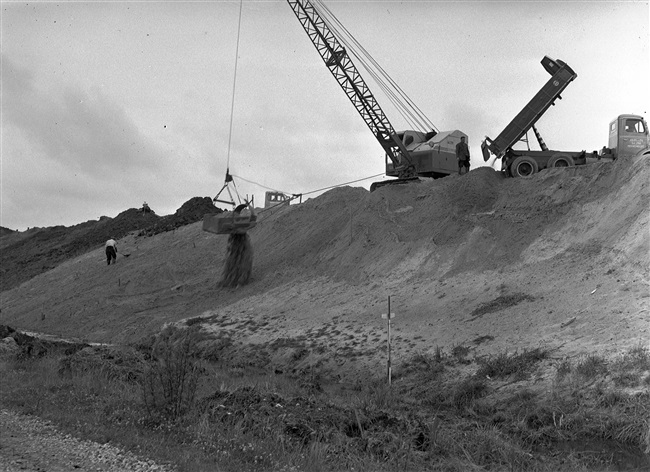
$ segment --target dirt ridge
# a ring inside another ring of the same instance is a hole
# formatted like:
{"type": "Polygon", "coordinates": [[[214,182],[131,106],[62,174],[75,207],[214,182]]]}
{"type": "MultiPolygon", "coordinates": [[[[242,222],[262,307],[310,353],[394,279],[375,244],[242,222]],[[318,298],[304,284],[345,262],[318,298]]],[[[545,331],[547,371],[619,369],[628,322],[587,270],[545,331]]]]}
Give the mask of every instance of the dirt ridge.
{"type": "Polygon", "coordinates": [[[384,323],[380,318],[390,294],[397,314],[393,331],[396,364],[419,352],[464,345],[479,354],[546,345],[562,356],[577,356],[589,351],[611,355],[636,344],[650,344],[650,328],[648,324],[649,208],[650,161],[639,157],[566,169],[548,169],[528,179],[508,179],[488,168],[479,168],[466,175],[380,189],[371,193],[361,188],[341,187],[302,203],[261,212],[257,227],[249,232],[254,250],[253,281],[237,289],[218,288],[228,238],[201,231],[200,222],[148,237],[132,233],[118,242],[131,256],[105,268],[101,248],[83,254],[2,293],[2,322],[19,328],[87,339],[96,342],[129,342],[159,330],[163,324],[204,316],[206,330],[219,334],[227,323],[239,327],[231,332],[235,342],[268,344],[278,339],[301,339],[301,348],[324,348],[333,369],[352,376],[369,369],[379,369],[384,360],[384,323]],[[478,308],[515,297],[522,302],[477,317],[471,314],[478,308]],[[476,346],[471,340],[490,339],[476,346]]]}
{"type": "Polygon", "coordinates": [[[53,268],[65,261],[85,253],[94,248],[103,245],[105,241],[111,238],[122,238],[134,231],[150,236],[201,220],[206,213],[217,213],[222,210],[214,207],[209,197],[194,197],[183,204],[173,215],[159,216],[153,211],[144,212],[140,209],[133,208],[125,210],[113,218],[105,216],[69,227],[59,226],[44,228],[33,228],[23,232],[18,232],[9,230],[1,232],[0,243],[0,265],[2,272],[0,291],[8,290],[37,275],[53,268]]]}

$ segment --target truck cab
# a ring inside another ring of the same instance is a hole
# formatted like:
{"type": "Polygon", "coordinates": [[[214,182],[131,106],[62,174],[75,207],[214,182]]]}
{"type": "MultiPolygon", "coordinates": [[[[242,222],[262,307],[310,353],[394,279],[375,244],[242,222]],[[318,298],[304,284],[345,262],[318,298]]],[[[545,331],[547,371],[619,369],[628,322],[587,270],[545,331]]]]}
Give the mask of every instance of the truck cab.
{"type": "Polygon", "coordinates": [[[650,153],[650,137],[647,124],[642,116],[625,114],[619,116],[610,123],[608,146],[603,148],[599,154],[599,158],[612,159],[616,159],[620,157],[631,156],[650,153]]]}

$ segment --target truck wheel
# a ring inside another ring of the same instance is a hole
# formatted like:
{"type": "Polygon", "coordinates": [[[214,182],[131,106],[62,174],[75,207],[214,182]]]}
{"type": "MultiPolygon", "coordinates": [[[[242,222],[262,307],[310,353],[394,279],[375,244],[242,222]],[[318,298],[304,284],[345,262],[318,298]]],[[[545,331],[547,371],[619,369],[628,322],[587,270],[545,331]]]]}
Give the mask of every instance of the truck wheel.
{"type": "Polygon", "coordinates": [[[553,156],[552,156],[548,163],[547,168],[559,167],[570,167],[576,165],[572,157],[568,155],[564,154],[558,154],[553,156]]]}
{"type": "Polygon", "coordinates": [[[514,177],[528,177],[538,172],[539,167],[535,159],[531,157],[527,156],[518,156],[512,164],[510,168],[511,175],[514,177]]]}

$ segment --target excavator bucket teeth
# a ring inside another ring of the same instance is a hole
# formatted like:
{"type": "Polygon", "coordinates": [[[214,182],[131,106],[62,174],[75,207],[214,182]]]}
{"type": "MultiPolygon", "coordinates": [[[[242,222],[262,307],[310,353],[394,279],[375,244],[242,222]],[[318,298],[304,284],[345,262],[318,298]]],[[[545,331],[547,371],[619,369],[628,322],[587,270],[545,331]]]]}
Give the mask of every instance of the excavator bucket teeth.
{"type": "Polygon", "coordinates": [[[255,214],[248,215],[244,215],[234,212],[228,212],[220,214],[208,214],[204,216],[202,229],[205,231],[218,234],[243,234],[254,227],[257,222],[257,218],[255,214]]]}

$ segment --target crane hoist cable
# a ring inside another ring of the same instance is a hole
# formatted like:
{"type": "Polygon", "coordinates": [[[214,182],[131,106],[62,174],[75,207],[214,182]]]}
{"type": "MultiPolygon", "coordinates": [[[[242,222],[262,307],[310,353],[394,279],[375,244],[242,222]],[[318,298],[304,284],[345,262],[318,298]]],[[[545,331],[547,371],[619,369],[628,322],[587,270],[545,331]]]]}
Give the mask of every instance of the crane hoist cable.
{"type": "MultiPolygon", "coordinates": [[[[302,194],[294,194],[297,195],[306,195],[329,189],[351,184],[385,175],[382,173],[374,175],[370,176],[343,183],[337,184],[316,190],[300,193],[302,194]]],[[[288,194],[288,193],[280,190],[268,187],[263,186],[263,185],[251,180],[249,180],[240,176],[235,176],[239,179],[244,181],[272,191],[277,192],[288,194]]]]}
{"type": "MultiPolygon", "coordinates": [[[[384,175],[383,173],[370,176],[366,177],[343,183],[333,185],[315,190],[310,191],[297,194],[290,194],[293,196],[290,200],[315,193],[334,188],[375,178],[384,175]]],[[[272,191],[289,195],[289,193],[279,190],[263,186],[263,185],[248,179],[244,178],[240,176],[235,176],[240,180],[253,184],[272,191]]],[[[265,209],[257,212],[261,214],[268,209],[265,209]]],[[[274,206],[269,208],[269,209],[284,203],[283,201],[279,204],[274,206]]]]}
{"type": "Polygon", "coordinates": [[[225,179],[223,187],[213,199],[213,202],[218,202],[230,204],[234,206],[236,205],[230,187],[231,183],[238,202],[241,206],[242,201],[237,190],[237,188],[229,169],[234,119],[234,111],[236,91],[239,49],[241,32],[241,25],[243,5],[243,0],[240,0],[240,4],[238,22],[236,47],[231,102],[230,117],[228,141],[227,154],[227,166],[225,179]],[[220,200],[219,197],[224,190],[227,190],[231,201],[220,200]]]}
{"type": "Polygon", "coordinates": [[[239,50],[243,4],[243,0],[240,1],[235,61],[231,102],[229,139],[228,140],[227,165],[224,185],[219,192],[213,199],[213,203],[219,202],[233,205],[233,211],[222,214],[210,214],[204,216],[203,225],[203,230],[218,234],[230,234],[226,267],[224,271],[224,282],[230,284],[234,276],[238,283],[244,283],[243,278],[247,280],[250,273],[250,267],[240,267],[240,262],[245,259],[252,264],[252,256],[246,234],[247,231],[256,225],[256,217],[252,200],[241,200],[234,180],[229,168],[234,117],[234,107],[235,101],[239,50]],[[218,199],[224,190],[227,190],[230,201],[218,199]],[[236,204],[230,188],[231,184],[239,203],[236,204]],[[241,214],[248,207],[248,214],[241,214]]]}
{"type": "Polygon", "coordinates": [[[339,40],[364,68],[380,87],[397,110],[410,125],[416,128],[439,131],[422,111],[387,73],[371,55],[355,38],[321,0],[312,0],[312,4],[339,40]]]}
{"type": "Polygon", "coordinates": [[[371,176],[351,181],[322,188],[308,192],[305,192],[300,195],[307,195],[315,193],[334,188],[359,182],[364,180],[373,179],[377,177],[385,175],[382,173],[371,176]]]}

